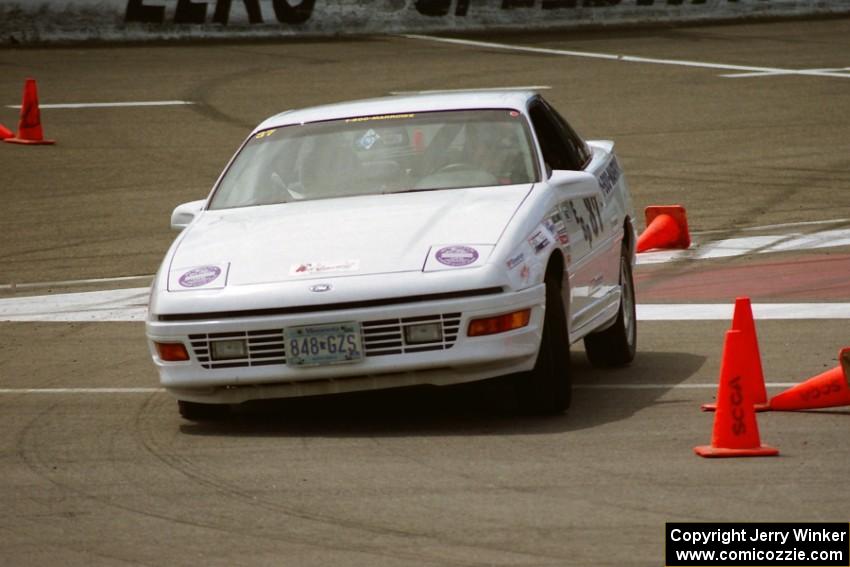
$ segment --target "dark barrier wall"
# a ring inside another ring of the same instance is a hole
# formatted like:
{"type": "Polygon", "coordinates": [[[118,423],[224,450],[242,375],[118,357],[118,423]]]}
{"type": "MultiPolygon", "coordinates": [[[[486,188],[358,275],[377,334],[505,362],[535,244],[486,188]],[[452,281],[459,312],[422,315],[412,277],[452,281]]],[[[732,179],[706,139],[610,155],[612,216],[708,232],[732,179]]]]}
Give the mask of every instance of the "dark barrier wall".
{"type": "Polygon", "coordinates": [[[285,35],[319,35],[448,31],[455,30],[537,28],[657,23],[850,13],[850,0],[54,0],[0,0],[0,41],[11,43],[78,40],[134,40],[197,37],[269,37],[285,35]]]}

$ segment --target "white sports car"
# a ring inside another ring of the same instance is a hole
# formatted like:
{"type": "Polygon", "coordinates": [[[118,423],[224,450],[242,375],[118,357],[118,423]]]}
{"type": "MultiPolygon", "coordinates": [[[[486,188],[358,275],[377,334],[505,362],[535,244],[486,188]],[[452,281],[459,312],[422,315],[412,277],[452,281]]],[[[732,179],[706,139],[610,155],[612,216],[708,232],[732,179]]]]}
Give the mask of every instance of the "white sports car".
{"type": "Polygon", "coordinates": [[[635,356],[636,326],[632,272],[635,240],[634,215],[626,182],[610,141],[584,141],[536,91],[508,90],[435,93],[364,100],[283,112],[261,123],[238,150],[206,199],[177,206],[171,226],[182,230],[165,257],[153,285],[146,328],[150,350],[164,387],[177,398],[181,415],[192,420],[217,417],[232,404],[253,400],[421,385],[447,385],[512,374],[520,408],[531,413],[560,413],[570,405],[570,344],[583,339],[590,362],[605,366],[628,364],[635,356]]]}

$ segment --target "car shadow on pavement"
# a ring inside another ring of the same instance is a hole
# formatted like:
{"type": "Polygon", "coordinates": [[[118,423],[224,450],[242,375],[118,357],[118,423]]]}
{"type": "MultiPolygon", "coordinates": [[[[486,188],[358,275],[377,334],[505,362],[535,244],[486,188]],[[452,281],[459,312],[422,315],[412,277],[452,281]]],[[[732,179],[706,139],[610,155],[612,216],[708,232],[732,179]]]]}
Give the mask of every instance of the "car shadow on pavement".
{"type": "MultiPolygon", "coordinates": [[[[516,435],[564,432],[589,428],[625,419],[642,409],[667,402],[660,400],[670,389],[696,373],[705,361],[705,357],[687,353],[641,352],[630,367],[615,369],[594,369],[581,350],[572,352],[574,384],[572,406],[566,414],[551,416],[529,416],[518,413],[512,382],[506,378],[448,387],[422,387],[305,398],[249,402],[235,407],[227,417],[213,421],[180,423],[181,432],[191,435],[265,437],[269,436],[360,437],[487,435],[516,435]],[[617,385],[653,385],[649,388],[617,387],[617,385]]],[[[713,392],[703,391],[706,396],[713,396],[713,392]]]]}

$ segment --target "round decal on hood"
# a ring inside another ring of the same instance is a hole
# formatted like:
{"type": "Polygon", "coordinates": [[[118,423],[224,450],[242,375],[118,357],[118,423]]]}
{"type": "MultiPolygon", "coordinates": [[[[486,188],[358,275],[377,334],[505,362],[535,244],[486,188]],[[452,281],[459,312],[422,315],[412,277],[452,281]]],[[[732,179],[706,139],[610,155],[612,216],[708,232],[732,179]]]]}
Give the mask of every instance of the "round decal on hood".
{"type": "Polygon", "coordinates": [[[465,266],[472,264],[479,258],[479,254],[476,249],[466,246],[448,246],[440,249],[436,252],[435,257],[437,261],[445,265],[456,267],[465,266]]]}
{"type": "Polygon", "coordinates": [[[197,287],[205,285],[215,280],[221,273],[221,269],[217,266],[201,266],[188,271],[181,276],[178,281],[181,286],[186,287],[197,287]]]}

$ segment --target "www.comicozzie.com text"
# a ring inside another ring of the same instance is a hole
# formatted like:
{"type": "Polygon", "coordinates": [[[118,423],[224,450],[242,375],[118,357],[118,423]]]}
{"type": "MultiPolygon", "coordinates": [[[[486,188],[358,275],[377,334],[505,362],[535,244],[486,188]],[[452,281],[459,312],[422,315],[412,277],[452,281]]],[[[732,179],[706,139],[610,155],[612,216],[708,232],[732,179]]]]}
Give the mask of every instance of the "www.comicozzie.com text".
{"type": "Polygon", "coordinates": [[[725,545],[734,542],[774,542],[786,544],[792,536],[794,542],[839,542],[846,541],[847,532],[822,529],[801,528],[772,530],[765,530],[757,528],[749,529],[745,528],[731,529],[718,529],[707,531],[692,531],[675,528],[670,533],[671,540],[676,542],[683,541],[697,544],[702,543],[721,543],[725,545]]]}

